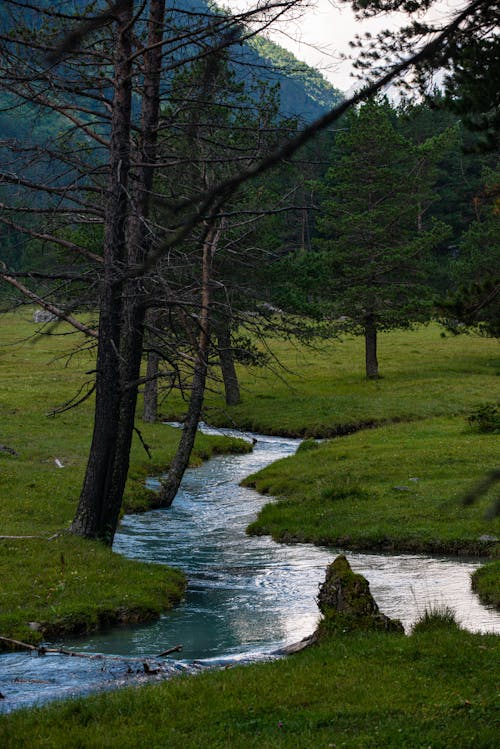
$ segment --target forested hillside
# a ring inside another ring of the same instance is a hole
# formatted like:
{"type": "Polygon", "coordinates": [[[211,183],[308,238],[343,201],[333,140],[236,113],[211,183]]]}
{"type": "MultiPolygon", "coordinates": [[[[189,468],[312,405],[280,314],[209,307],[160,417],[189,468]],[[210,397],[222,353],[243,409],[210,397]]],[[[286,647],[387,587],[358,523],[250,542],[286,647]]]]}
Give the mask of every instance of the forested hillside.
{"type": "MultiPolygon", "coordinates": [[[[233,56],[233,63],[237,79],[243,82],[250,77],[249,72],[257,70],[262,80],[279,86],[280,111],[287,116],[293,116],[305,121],[311,121],[336,104],[341,99],[342,93],[335,88],[316,70],[298,60],[289,52],[275,43],[258,35],[241,46],[233,56]]],[[[58,126],[57,118],[50,122],[37,120],[36,112],[28,106],[21,109],[17,108],[12,109],[12,99],[0,91],[0,131],[3,137],[19,136],[20,130],[35,140],[43,138],[43,131],[48,129],[56,135],[58,126]]],[[[187,13],[209,13],[210,4],[202,0],[177,0],[169,5],[171,15],[187,13]]],[[[71,0],[66,3],[66,12],[78,11],[89,6],[88,0],[71,0]]],[[[8,28],[12,21],[6,6],[2,3],[0,7],[0,29],[8,28]]],[[[27,3],[22,12],[23,21],[37,24],[37,13],[30,9],[31,3],[27,3]]],[[[38,8],[49,7],[53,4],[47,0],[40,0],[37,4],[38,8]]]]}
{"type": "MultiPolygon", "coordinates": [[[[280,113],[286,117],[293,117],[297,123],[311,121],[335,105],[342,96],[318,71],[299,61],[289,52],[267,39],[257,36],[233,49],[231,63],[236,80],[250,90],[249,81],[258,78],[267,86],[275,87],[280,113]]],[[[33,145],[56,141],[69,127],[68,121],[56,112],[43,111],[29,100],[22,101],[5,90],[0,90],[0,140],[8,141],[14,139],[33,145]]],[[[13,229],[4,227],[2,234],[2,258],[7,265],[18,270],[25,268],[44,268],[50,261],[51,252],[40,258],[30,252],[25,243],[13,229]]],[[[25,2],[22,12],[16,5],[17,16],[13,16],[6,4],[0,4],[0,30],[8,32],[19,19],[24,23],[35,28],[40,22],[40,17],[32,3],[25,2]]],[[[168,6],[172,25],[186,23],[184,15],[210,13],[209,4],[201,0],[177,0],[168,6]]],[[[28,160],[23,166],[23,178],[50,181],[52,177],[51,159],[37,160],[35,164],[28,160]]],[[[91,7],[87,0],[71,0],[64,4],[64,11],[69,15],[91,7]]],[[[49,0],[39,0],[37,8],[51,8],[52,4],[49,0]]],[[[13,190],[12,186],[2,185],[2,193],[13,190]]],[[[3,160],[7,165],[11,159],[7,155],[3,160]]],[[[0,142],[0,159],[4,152],[0,142]]],[[[40,195],[35,201],[41,200],[40,195]]]]}

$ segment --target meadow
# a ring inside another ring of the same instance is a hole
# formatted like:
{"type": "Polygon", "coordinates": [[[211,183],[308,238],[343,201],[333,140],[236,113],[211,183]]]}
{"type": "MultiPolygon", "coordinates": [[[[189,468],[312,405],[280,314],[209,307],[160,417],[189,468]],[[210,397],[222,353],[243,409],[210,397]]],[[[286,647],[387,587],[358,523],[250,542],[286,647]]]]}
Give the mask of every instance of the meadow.
{"type": "MultiPolygon", "coordinates": [[[[301,541],[359,549],[460,554],[495,557],[499,554],[500,520],[484,517],[498,495],[498,485],[494,485],[471,506],[463,506],[462,499],[491,470],[499,464],[499,433],[483,433],[467,419],[483,404],[500,404],[500,348],[497,341],[474,335],[449,336],[436,323],[409,330],[380,334],[379,357],[382,378],[373,382],[364,377],[363,340],[351,337],[306,347],[276,340],[270,342],[275,371],[255,369],[241,372],[242,404],[229,408],[222,404],[220,394],[207,397],[206,418],[213,423],[230,424],[257,432],[307,437],[295,456],[274,463],[244,483],[278,500],[266,505],[250,528],[251,533],[270,534],[278,541],[301,541]],[[324,438],[320,444],[312,438],[324,438]]],[[[477,574],[475,584],[485,600],[500,604],[500,566],[496,563],[477,574]]]]}
{"type": "MultiPolygon", "coordinates": [[[[263,510],[250,531],[271,534],[282,542],[306,539],[316,543],[336,543],[341,537],[347,547],[427,549],[495,557],[499,543],[479,540],[481,536],[499,537],[498,522],[483,517],[493,498],[493,491],[468,508],[460,503],[465,491],[498,462],[498,434],[480,434],[466,419],[480,404],[499,401],[500,350],[496,341],[473,337],[443,338],[437,325],[383,336],[380,345],[381,381],[369,382],[363,378],[361,340],[330,341],[311,349],[273,340],[271,344],[282,365],[275,372],[260,370],[241,371],[242,404],[225,408],[216,381],[207,397],[206,420],[245,429],[309,437],[295,456],[275,464],[246,481],[277,498],[263,510]]],[[[466,633],[451,621],[439,618],[407,635],[370,632],[338,634],[301,653],[279,661],[180,678],[169,682],[57,703],[41,709],[23,710],[0,718],[0,745],[8,749],[22,747],[201,747],[306,747],[491,749],[498,739],[498,636],[466,633]]],[[[68,358],[69,336],[35,338],[28,314],[0,317],[1,443],[17,453],[0,452],[3,535],[37,535],[34,539],[1,539],[0,577],[16,581],[0,591],[0,632],[36,640],[39,634],[28,629],[27,621],[44,621],[63,633],[113,623],[153,616],[182,596],[184,580],[171,569],[128,561],[99,545],[65,534],[74,510],[90,437],[91,401],[55,417],[46,413],[75,394],[93,365],[91,351],[68,358]]],[[[153,461],[147,459],[138,440],[134,444],[128,502],[148,504],[142,476],[167,464],[178,434],[162,425],[139,424],[145,441],[153,447],[153,461]]],[[[500,606],[500,562],[494,561],[481,567],[473,582],[483,597],[500,606]]],[[[218,450],[241,449],[241,444],[203,438],[197,443],[196,461],[218,450]]],[[[163,416],[182,416],[183,403],[173,396],[162,404],[163,416]]]]}
{"type": "MultiPolygon", "coordinates": [[[[270,340],[270,367],[241,370],[240,378],[242,404],[227,408],[220,396],[220,384],[216,382],[206,401],[206,420],[214,424],[233,424],[252,431],[304,437],[330,437],[372,425],[445,416],[465,415],[479,404],[500,400],[500,348],[497,340],[471,335],[449,336],[436,323],[406,331],[396,331],[379,334],[379,360],[381,377],[377,380],[367,380],[364,373],[363,339],[348,336],[338,339],[312,342],[308,347],[290,341],[270,340]]],[[[165,414],[175,415],[182,405],[174,397],[164,403],[165,414]]]]}

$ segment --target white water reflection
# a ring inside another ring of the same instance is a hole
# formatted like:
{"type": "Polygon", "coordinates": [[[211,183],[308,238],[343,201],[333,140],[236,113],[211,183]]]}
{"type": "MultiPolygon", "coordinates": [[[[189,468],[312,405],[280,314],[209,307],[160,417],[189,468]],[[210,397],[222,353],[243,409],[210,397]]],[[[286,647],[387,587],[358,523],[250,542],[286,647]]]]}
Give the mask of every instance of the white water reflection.
{"type": "MultiPolygon", "coordinates": [[[[181,642],[183,646],[183,660],[169,659],[167,669],[174,673],[195,659],[209,662],[222,658],[256,657],[301,639],[314,631],[318,616],[316,596],[327,566],[339,551],[307,545],[280,545],[265,537],[248,537],[245,529],[268,498],[238,485],[242,478],[295,451],[298,440],[257,436],[253,452],[247,455],[219,456],[200,467],[187,472],[172,508],[124,518],[115,542],[115,550],[131,558],[170,565],[184,570],[190,581],[185,602],[147,627],[113,630],[68,645],[77,650],[140,657],[157,653],[181,642]]],[[[407,630],[429,605],[450,605],[463,625],[471,630],[500,632],[500,614],[481,605],[470,589],[470,574],[478,565],[477,561],[433,558],[420,555],[383,555],[346,552],[354,570],[368,578],[374,596],[384,614],[401,619],[407,630]]],[[[0,702],[0,710],[75,693],[119,685],[135,678],[133,661],[129,678],[114,660],[97,662],[61,656],[38,658],[23,654],[0,656],[0,691],[8,698],[0,702]]]]}

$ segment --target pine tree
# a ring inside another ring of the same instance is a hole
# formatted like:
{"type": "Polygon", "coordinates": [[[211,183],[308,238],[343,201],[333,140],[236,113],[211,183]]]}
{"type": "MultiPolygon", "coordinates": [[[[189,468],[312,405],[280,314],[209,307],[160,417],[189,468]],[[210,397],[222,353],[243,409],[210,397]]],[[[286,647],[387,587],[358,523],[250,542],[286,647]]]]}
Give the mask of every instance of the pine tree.
{"type": "Polygon", "coordinates": [[[432,293],[427,282],[430,251],[448,233],[445,225],[434,223],[428,229],[425,225],[425,208],[431,197],[432,167],[434,144],[428,142],[415,146],[396,131],[393,122],[395,113],[388,103],[370,101],[347,119],[347,129],[338,136],[334,151],[333,163],[320,187],[320,213],[318,228],[322,237],[316,241],[316,249],[320,256],[329,311],[330,315],[346,317],[342,325],[355,333],[361,333],[365,336],[366,375],[370,378],[378,378],[377,345],[377,331],[406,327],[428,316],[432,293]]]}

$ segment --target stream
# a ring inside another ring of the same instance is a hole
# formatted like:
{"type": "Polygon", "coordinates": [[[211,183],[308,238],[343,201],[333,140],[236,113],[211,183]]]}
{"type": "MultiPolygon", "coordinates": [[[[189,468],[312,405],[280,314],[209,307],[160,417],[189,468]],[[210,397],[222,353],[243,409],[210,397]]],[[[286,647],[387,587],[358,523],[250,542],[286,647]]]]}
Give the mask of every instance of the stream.
{"type": "MultiPolygon", "coordinates": [[[[66,648],[87,654],[100,653],[104,658],[73,658],[59,654],[40,656],[22,652],[0,655],[0,712],[43,703],[48,700],[167,678],[173,675],[236,662],[247,662],[274,657],[273,652],[312,633],[319,617],[315,599],[327,566],[340,551],[305,544],[279,545],[267,537],[247,537],[245,530],[263,504],[271,499],[238,484],[243,478],[274,461],[294,453],[300,440],[247,434],[257,440],[251,454],[217,456],[198,468],[188,470],[172,508],[125,516],[115,537],[114,550],[128,557],[154,563],[167,564],[185,571],[189,584],[184,602],[151,624],[130,628],[121,628],[65,643],[66,648]],[[158,660],[154,655],[182,643],[182,653],[158,660]],[[143,664],[146,659],[156,673],[145,674],[143,664]]],[[[402,620],[407,632],[427,607],[447,605],[453,608],[461,625],[472,631],[500,633],[500,613],[482,606],[470,587],[470,575],[478,565],[477,560],[401,554],[389,555],[346,552],[353,569],[368,578],[372,592],[383,613],[402,620]]],[[[239,437],[238,432],[225,431],[239,437]]]]}

